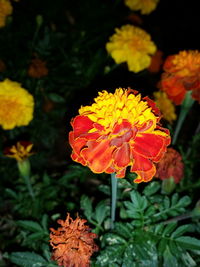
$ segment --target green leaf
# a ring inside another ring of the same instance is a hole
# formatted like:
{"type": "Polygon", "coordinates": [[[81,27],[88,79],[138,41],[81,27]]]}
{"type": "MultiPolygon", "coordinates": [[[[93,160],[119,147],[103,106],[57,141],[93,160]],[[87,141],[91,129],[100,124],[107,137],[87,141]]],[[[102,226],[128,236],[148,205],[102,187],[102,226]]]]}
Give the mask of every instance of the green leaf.
{"type": "Polygon", "coordinates": [[[179,197],[177,193],[176,193],[172,195],[171,201],[171,205],[174,206],[176,204],[177,204],[178,199],[179,197]]]}
{"type": "Polygon", "coordinates": [[[65,99],[61,96],[55,93],[49,93],[48,95],[49,99],[57,103],[65,103],[65,99]]]}
{"type": "Polygon", "coordinates": [[[170,251],[168,245],[165,250],[163,255],[164,259],[164,262],[163,267],[173,267],[171,266],[175,267],[178,267],[178,263],[176,257],[174,256],[173,255],[170,251]]]}
{"type": "Polygon", "coordinates": [[[104,220],[105,219],[107,215],[108,207],[106,205],[105,201],[100,201],[102,202],[99,202],[95,209],[95,210],[93,218],[96,219],[96,220],[100,226],[104,220]]]}
{"type": "Polygon", "coordinates": [[[121,223],[116,222],[115,225],[115,230],[118,234],[127,239],[130,239],[131,238],[133,234],[134,228],[130,223],[121,223]]]}
{"type": "Polygon", "coordinates": [[[164,204],[164,208],[167,209],[170,207],[170,202],[169,197],[165,196],[163,204],[164,204]]]}
{"type": "Polygon", "coordinates": [[[146,196],[150,196],[156,193],[160,188],[160,183],[155,181],[154,181],[152,182],[151,182],[147,185],[143,191],[143,192],[146,196]]]}
{"type": "Polygon", "coordinates": [[[187,224],[188,225],[183,225],[179,227],[172,233],[171,237],[174,238],[178,237],[185,233],[186,232],[187,232],[191,229],[191,225],[187,224]]]}
{"type": "Polygon", "coordinates": [[[16,264],[22,267],[44,267],[48,266],[48,262],[41,256],[40,255],[33,252],[14,252],[10,254],[9,259],[10,259],[12,263],[16,264]]]}
{"type": "Polygon", "coordinates": [[[179,237],[174,240],[180,245],[178,246],[182,246],[180,247],[190,250],[200,250],[200,240],[197,239],[192,237],[186,236],[181,236],[183,237],[179,237]]]}
{"type": "Polygon", "coordinates": [[[135,209],[142,210],[142,211],[146,209],[147,205],[147,201],[145,196],[141,196],[138,192],[133,190],[134,191],[131,191],[130,195],[133,205],[135,209]]]}
{"type": "Polygon", "coordinates": [[[172,233],[175,228],[176,228],[177,224],[176,222],[174,222],[167,224],[167,225],[164,230],[163,232],[163,236],[165,236],[171,234],[171,231],[172,233]]]}
{"type": "Polygon", "coordinates": [[[41,226],[40,227],[39,223],[33,221],[25,220],[20,220],[16,222],[18,223],[17,224],[25,229],[30,231],[33,232],[43,232],[43,230],[41,226]]]}
{"type": "Polygon", "coordinates": [[[125,239],[116,234],[112,233],[109,233],[104,236],[104,237],[109,246],[114,245],[125,244],[127,243],[125,239]]]}
{"type": "Polygon", "coordinates": [[[81,203],[81,209],[85,210],[84,211],[84,213],[87,219],[90,220],[91,220],[92,214],[92,205],[91,201],[88,196],[84,195],[81,197],[80,205],[81,203]]]}
{"type": "Polygon", "coordinates": [[[191,202],[191,200],[189,196],[185,196],[183,197],[179,200],[177,204],[178,204],[179,207],[184,207],[188,206],[191,202]]]}

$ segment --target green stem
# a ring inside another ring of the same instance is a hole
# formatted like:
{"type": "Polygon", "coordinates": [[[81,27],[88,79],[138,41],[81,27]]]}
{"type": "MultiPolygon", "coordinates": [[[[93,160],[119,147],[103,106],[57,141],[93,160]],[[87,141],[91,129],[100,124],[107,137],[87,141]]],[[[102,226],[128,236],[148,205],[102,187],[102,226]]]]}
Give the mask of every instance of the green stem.
{"type": "Polygon", "coordinates": [[[115,228],[114,227],[115,217],[116,209],[117,193],[117,184],[118,178],[116,178],[115,173],[112,173],[111,176],[111,192],[112,190],[111,194],[112,192],[111,196],[112,194],[111,210],[111,229],[115,228]]]}
{"type": "Polygon", "coordinates": [[[172,143],[173,145],[175,144],[179,133],[183,123],[186,117],[186,116],[188,113],[194,102],[194,99],[191,98],[191,91],[188,91],[186,94],[185,98],[181,106],[181,109],[178,120],[175,130],[172,143]]]}
{"type": "Polygon", "coordinates": [[[25,182],[29,193],[33,201],[34,199],[35,201],[35,196],[33,190],[30,180],[30,177],[28,176],[23,176],[25,182]]]}

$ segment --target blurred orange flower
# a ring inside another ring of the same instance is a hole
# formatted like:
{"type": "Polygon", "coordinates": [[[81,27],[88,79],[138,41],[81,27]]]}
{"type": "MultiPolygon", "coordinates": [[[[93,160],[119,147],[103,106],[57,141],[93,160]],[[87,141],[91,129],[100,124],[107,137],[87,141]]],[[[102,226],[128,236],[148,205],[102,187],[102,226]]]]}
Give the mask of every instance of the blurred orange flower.
{"type": "Polygon", "coordinates": [[[154,96],[156,105],[157,105],[161,112],[163,116],[163,118],[171,123],[177,118],[175,111],[175,107],[171,100],[170,100],[165,92],[159,91],[158,92],[154,92],[154,96]]]}
{"type": "Polygon", "coordinates": [[[174,178],[174,182],[178,184],[183,177],[184,171],[184,165],[182,161],[182,158],[179,152],[172,148],[168,148],[167,151],[164,156],[161,160],[156,166],[157,170],[155,177],[157,177],[161,179],[162,180],[168,179],[172,177],[174,178]]]}
{"type": "Polygon", "coordinates": [[[0,28],[5,26],[6,22],[6,20],[7,16],[12,14],[13,9],[11,4],[9,0],[0,0],[0,28]]]}
{"type": "Polygon", "coordinates": [[[116,173],[116,178],[124,178],[127,166],[131,167],[130,171],[136,173],[137,177],[134,182],[139,183],[143,181],[146,182],[150,181],[155,174],[156,170],[153,162],[159,162],[166,150],[167,146],[170,142],[169,130],[162,128],[158,124],[160,117],[160,113],[154,102],[147,97],[142,99],[140,94],[131,89],[126,89],[118,88],[113,94],[106,91],[100,92],[94,103],[90,106],[81,107],[79,110],[79,115],[74,118],[71,123],[73,130],[69,134],[69,142],[73,149],[72,156],[73,160],[89,167],[95,173],[116,173]]]}
{"type": "Polygon", "coordinates": [[[17,144],[12,146],[13,147],[9,147],[4,150],[4,155],[11,158],[15,158],[18,161],[22,161],[31,156],[32,155],[33,155],[32,149],[33,145],[31,142],[25,141],[19,141],[21,142],[17,142],[17,144]]]}
{"type": "Polygon", "coordinates": [[[163,52],[159,50],[158,49],[154,55],[152,55],[151,59],[151,63],[149,67],[148,66],[148,71],[152,73],[156,73],[159,72],[163,63],[163,52]]]}
{"type": "Polygon", "coordinates": [[[37,57],[36,56],[33,60],[32,58],[31,64],[29,66],[28,71],[28,75],[33,78],[40,78],[44,77],[48,75],[48,70],[46,66],[46,62],[44,61],[43,61],[37,57]]]}
{"type": "Polygon", "coordinates": [[[150,13],[156,8],[159,1],[160,0],[125,0],[125,3],[131,10],[136,11],[140,10],[141,12],[141,14],[148,14],[150,13]]]}
{"type": "Polygon", "coordinates": [[[196,50],[191,50],[187,51],[182,51],[178,53],[180,54],[168,56],[164,64],[163,68],[165,72],[163,74],[161,80],[160,86],[162,90],[166,92],[168,96],[175,104],[179,105],[183,102],[185,95],[188,90],[192,90],[192,98],[200,102],[200,53],[196,50]]]}
{"type": "Polygon", "coordinates": [[[59,219],[58,222],[61,226],[56,230],[51,227],[50,239],[50,243],[53,248],[52,259],[56,261],[59,266],[70,267],[68,266],[75,267],[90,267],[90,258],[94,252],[98,251],[98,246],[94,243],[94,239],[98,237],[95,233],[91,233],[91,229],[85,224],[88,220],[82,219],[78,217],[74,220],[71,218],[69,212],[65,221],[59,219]]]}

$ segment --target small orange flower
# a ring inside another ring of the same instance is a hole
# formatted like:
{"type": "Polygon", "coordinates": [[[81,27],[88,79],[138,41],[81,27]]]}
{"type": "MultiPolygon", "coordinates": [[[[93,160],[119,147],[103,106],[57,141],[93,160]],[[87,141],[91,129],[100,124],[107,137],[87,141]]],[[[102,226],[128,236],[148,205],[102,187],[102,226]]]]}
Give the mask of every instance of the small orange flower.
{"type": "Polygon", "coordinates": [[[146,182],[150,181],[155,174],[156,170],[153,163],[160,161],[166,150],[167,146],[170,142],[169,130],[163,128],[158,124],[160,119],[160,114],[158,109],[153,102],[148,97],[141,99],[141,95],[131,89],[128,90],[120,88],[113,94],[106,91],[100,92],[98,97],[95,99],[95,103],[90,106],[81,107],[79,111],[79,115],[74,118],[71,123],[74,130],[69,133],[69,142],[73,149],[72,156],[73,160],[89,167],[95,173],[116,173],[116,178],[124,178],[127,167],[131,167],[130,171],[134,172],[138,175],[134,182],[139,183],[143,181],[146,182]]]}
{"type": "Polygon", "coordinates": [[[91,229],[85,224],[88,220],[82,219],[78,217],[74,220],[71,218],[69,212],[65,221],[59,219],[58,222],[61,226],[56,230],[52,228],[50,229],[52,233],[50,233],[50,243],[54,250],[52,255],[52,259],[56,261],[59,266],[70,267],[90,267],[90,258],[94,252],[98,251],[98,246],[94,243],[94,239],[98,237],[95,233],[91,233],[91,229]]]}
{"type": "Polygon", "coordinates": [[[200,102],[200,53],[196,50],[191,50],[187,51],[182,51],[178,53],[180,54],[168,56],[164,64],[163,68],[165,72],[163,73],[160,85],[162,90],[166,92],[168,96],[175,104],[179,105],[183,102],[185,95],[188,90],[192,90],[192,98],[200,102]]]}
{"type": "Polygon", "coordinates": [[[155,177],[157,177],[161,179],[162,180],[168,179],[172,177],[174,178],[175,183],[179,183],[180,181],[183,177],[184,169],[184,165],[182,161],[182,158],[179,152],[172,148],[168,148],[163,158],[157,165],[157,171],[155,177]]]}
{"type": "Polygon", "coordinates": [[[29,156],[33,155],[32,149],[33,145],[31,142],[25,141],[19,141],[21,142],[17,142],[17,144],[12,146],[13,147],[6,148],[4,151],[4,155],[11,158],[15,158],[18,162],[23,161],[29,157],[29,156]]]}
{"type": "Polygon", "coordinates": [[[46,62],[44,61],[43,61],[36,56],[34,59],[32,59],[31,63],[28,69],[28,75],[33,78],[40,78],[44,77],[48,75],[48,70],[46,66],[46,62]]]}

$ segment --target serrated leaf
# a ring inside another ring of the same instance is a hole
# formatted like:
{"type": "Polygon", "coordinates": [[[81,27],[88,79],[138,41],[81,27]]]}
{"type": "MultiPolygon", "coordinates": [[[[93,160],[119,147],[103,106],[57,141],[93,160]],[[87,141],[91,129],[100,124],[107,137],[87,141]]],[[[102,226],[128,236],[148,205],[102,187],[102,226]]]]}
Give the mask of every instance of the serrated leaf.
{"type": "Polygon", "coordinates": [[[107,208],[105,201],[100,201],[102,202],[99,202],[95,209],[94,215],[93,218],[97,221],[99,225],[101,225],[105,218],[106,218],[108,209],[107,208]]]}
{"type": "Polygon", "coordinates": [[[164,198],[163,205],[164,203],[164,208],[167,209],[170,207],[170,202],[169,197],[165,196],[164,198]]]}
{"type": "Polygon", "coordinates": [[[177,205],[180,207],[184,207],[188,206],[191,202],[191,200],[189,196],[185,196],[183,197],[178,201],[177,205]]]}
{"type": "Polygon", "coordinates": [[[116,234],[112,233],[109,233],[104,236],[104,237],[106,241],[108,244],[109,245],[114,245],[125,244],[127,243],[125,239],[116,234]]]}
{"type": "Polygon", "coordinates": [[[165,228],[162,234],[164,236],[171,234],[171,231],[172,233],[175,228],[176,228],[177,224],[176,222],[171,222],[173,223],[169,223],[165,228]]]}
{"type": "Polygon", "coordinates": [[[119,223],[121,222],[117,223],[116,221],[115,226],[115,230],[118,234],[127,239],[130,239],[132,236],[133,230],[134,232],[134,228],[131,224],[127,223],[119,223]]]}
{"type": "Polygon", "coordinates": [[[163,267],[173,267],[171,266],[175,267],[178,267],[178,263],[176,258],[171,252],[169,249],[168,245],[165,250],[163,255],[164,259],[163,267]]]}
{"type": "Polygon", "coordinates": [[[28,238],[30,240],[35,241],[39,240],[44,239],[45,234],[42,232],[37,232],[39,233],[34,233],[29,235],[28,238]]]}
{"type": "Polygon", "coordinates": [[[48,262],[41,256],[40,255],[33,252],[14,252],[10,254],[9,258],[11,262],[18,265],[22,267],[44,267],[48,265],[48,262]]]}
{"type": "Polygon", "coordinates": [[[154,229],[155,234],[161,234],[163,230],[164,226],[164,224],[162,223],[160,224],[159,224],[155,226],[155,231],[154,229]]]}
{"type": "Polygon", "coordinates": [[[175,206],[175,203],[176,205],[179,197],[177,193],[176,193],[172,195],[171,201],[171,205],[174,206],[175,206]]]}
{"type": "Polygon", "coordinates": [[[87,219],[90,220],[91,220],[92,214],[92,205],[91,201],[88,196],[84,195],[81,197],[80,203],[81,207],[82,210],[83,208],[84,212],[84,213],[87,219]]]}
{"type": "Polygon", "coordinates": [[[124,204],[127,209],[126,212],[129,218],[139,219],[143,216],[142,215],[134,206],[133,203],[129,202],[130,201],[125,201],[124,204]]]}
{"type": "Polygon", "coordinates": [[[160,183],[155,181],[154,181],[152,182],[151,182],[147,185],[143,191],[143,192],[146,196],[150,196],[156,193],[160,188],[160,183]]]}
{"type": "Polygon", "coordinates": [[[187,225],[183,225],[179,227],[172,233],[171,237],[174,238],[179,237],[180,236],[186,232],[188,232],[191,227],[188,223],[187,225]]]}
{"type": "Polygon", "coordinates": [[[24,220],[20,220],[16,222],[18,223],[17,224],[25,229],[30,231],[33,232],[42,232],[43,230],[39,223],[32,221],[24,220]]]}
{"type": "Polygon", "coordinates": [[[180,245],[178,246],[182,246],[180,247],[191,250],[195,249],[198,250],[200,249],[200,240],[197,239],[192,237],[186,236],[181,236],[183,237],[179,237],[174,240],[180,245]]]}
{"type": "Polygon", "coordinates": [[[132,203],[133,203],[135,209],[142,210],[142,211],[145,210],[146,206],[147,208],[147,200],[145,196],[141,196],[138,192],[133,190],[134,191],[131,191],[130,195],[132,203]]]}

